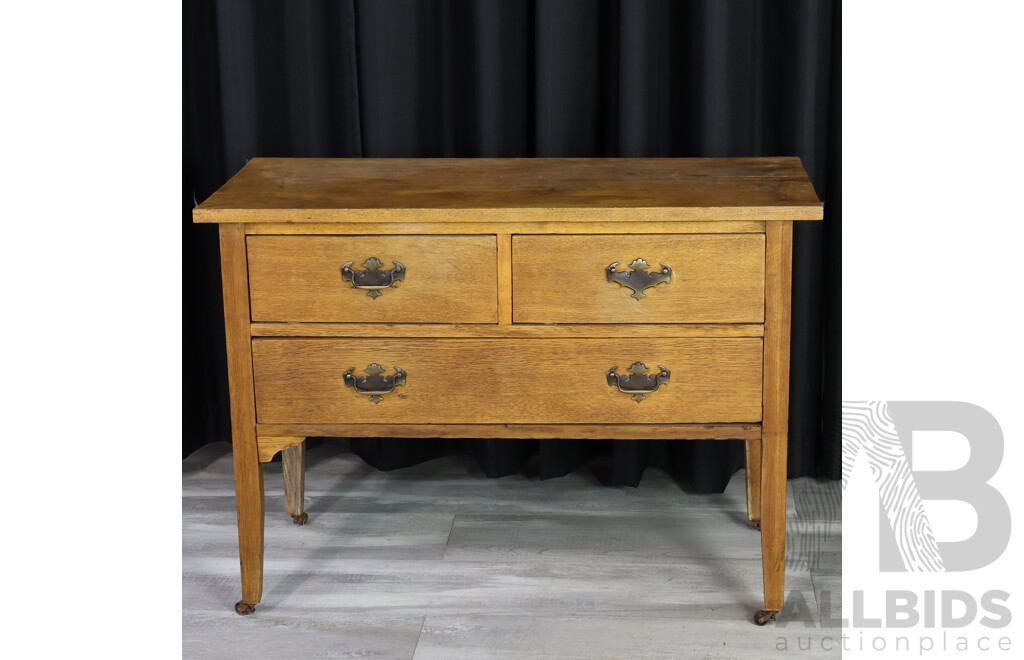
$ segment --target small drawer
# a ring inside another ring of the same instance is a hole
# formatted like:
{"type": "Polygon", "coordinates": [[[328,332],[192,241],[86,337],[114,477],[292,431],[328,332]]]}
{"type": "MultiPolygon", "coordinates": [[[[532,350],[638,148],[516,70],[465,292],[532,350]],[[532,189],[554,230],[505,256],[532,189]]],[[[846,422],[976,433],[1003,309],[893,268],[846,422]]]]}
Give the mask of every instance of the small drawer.
{"type": "Polygon", "coordinates": [[[254,339],[252,343],[257,416],[260,423],[423,423],[554,424],[577,423],[751,423],[761,421],[762,345],[761,338],[638,339],[254,339]]]}
{"type": "Polygon", "coordinates": [[[494,236],[387,236],[251,236],[247,239],[251,316],[252,322],[446,323],[497,323],[497,281],[496,240],[494,236]]]}
{"type": "Polygon", "coordinates": [[[763,323],[764,311],[765,238],[763,234],[720,234],[564,236],[521,235],[513,237],[513,321],[517,323],[763,323]],[[666,279],[662,263],[670,269],[666,279]]]}

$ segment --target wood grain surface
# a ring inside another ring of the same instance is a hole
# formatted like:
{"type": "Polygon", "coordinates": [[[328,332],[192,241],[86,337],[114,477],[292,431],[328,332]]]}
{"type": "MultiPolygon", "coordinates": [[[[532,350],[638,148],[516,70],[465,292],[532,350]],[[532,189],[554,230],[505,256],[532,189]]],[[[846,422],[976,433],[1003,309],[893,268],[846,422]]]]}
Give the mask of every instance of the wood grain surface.
{"type": "Polygon", "coordinates": [[[354,323],[255,323],[250,326],[252,337],[332,337],[395,338],[399,337],[422,338],[434,337],[499,338],[550,338],[675,337],[763,337],[763,324],[647,324],[640,326],[629,324],[524,324],[504,325],[482,324],[376,324],[354,323]]]}
{"type": "Polygon", "coordinates": [[[253,382],[253,372],[248,328],[249,306],[244,233],[240,225],[221,225],[219,229],[231,423],[242,587],[242,602],[252,605],[259,603],[262,596],[264,518],[265,510],[263,472],[258,450],[253,382]]]}
{"type": "Polygon", "coordinates": [[[512,304],[512,236],[508,234],[496,234],[497,248],[498,322],[501,326],[508,326],[513,323],[512,304]]]}
{"type": "Polygon", "coordinates": [[[494,236],[252,236],[248,238],[248,250],[252,321],[307,322],[497,323],[498,318],[496,243],[494,236]],[[354,270],[362,270],[364,262],[372,256],[383,262],[382,271],[394,268],[394,261],[406,267],[405,279],[386,289],[376,299],[342,279],[340,269],[348,261],[354,270]]]}
{"type": "Polygon", "coordinates": [[[281,436],[330,437],[481,438],[554,439],[560,438],[641,440],[662,439],[682,440],[691,439],[728,440],[760,440],[760,424],[506,424],[317,424],[257,424],[261,454],[278,451],[281,436]]]}
{"type": "Polygon", "coordinates": [[[769,158],[527,159],[328,159],[255,158],[221,188],[192,212],[195,222],[329,222],[430,221],[463,222],[533,221],[547,218],[555,211],[562,222],[609,220],[647,221],[682,220],[704,221],[821,219],[823,210],[798,157],[769,158]]]}
{"type": "Polygon", "coordinates": [[[513,236],[513,319],[517,323],[761,323],[764,315],[764,236],[759,234],[728,235],[513,236]],[[645,290],[643,299],[632,298],[633,291],[607,279],[606,267],[618,261],[617,271],[625,271],[636,258],[643,258],[654,272],[661,272],[661,262],[673,269],[672,281],[645,290]]]}
{"type": "Polygon", "coordinates": [[[755,422],[760,421],[762,340],[755,338],[689,339],[514,339],[259,339],[252,339],[258,419],[262,423],[526,423],[700,423],[755,422]],[[605,372],[616,365],[622,374],[638,360],[656,374],[660,364],[672,371],[671,381],[639,403],[606,382],[605,372]],[[342,374],[353,366],[358,377],[370,363],[380,363],[389,375],[397,365],[407,372],[407,382],[377,404],[343,384],[342,374]]]}
{"type": "Polygon", "coordinates": [[[301,516],[304,511],[305,473],[306,466],[305,461],[305,443],[301,442],[293,446],[282,450],[282,467],[284,488],[285,510],[287,516],[301,516]]]}
{"type": "Polygon", "coordinates": [[[764,373],[760,511],[766,610],[782,611],[785,598],[786,528],[785,518],[788,436],[791,295],[792,285],[792,222],[772,224],[768,227],[766,269],[767,286],[764,349],[764,373]]]}
{"type": "Polygon", "coordinates": [[[594,221],[560,222],[558,213],[553,212],[548,220],[526,221],[479,222],[436,222],[426,221],[416,222],[400,221],[311,223],[269,222],[244,224],[246,235],[334,235],[457,234],[607,234],[640,233],[682,234],[693,233],[764,233],[765,222],[756,220],[708,222],[673,220],[650,220],[640,223],[625,221],[594,221]]]}
{"type": "Polygon", "coordinates": [[[261,463],[267,463],[271,461],[276,454],[303,443],[306,437],[297,433],[273,433],[264,431],[261,435],[257,424],[257,439],[258,443],[259,459],[261,463]]]}
{"type": "Polygon", "coordinates": [[[761,505],[761,440],[760,435],[753,439],[746,439],[745,444],[746,488],[746,496],[748,520],[756,523],[759,527],[761,517],[760,513],[761,505]]]}

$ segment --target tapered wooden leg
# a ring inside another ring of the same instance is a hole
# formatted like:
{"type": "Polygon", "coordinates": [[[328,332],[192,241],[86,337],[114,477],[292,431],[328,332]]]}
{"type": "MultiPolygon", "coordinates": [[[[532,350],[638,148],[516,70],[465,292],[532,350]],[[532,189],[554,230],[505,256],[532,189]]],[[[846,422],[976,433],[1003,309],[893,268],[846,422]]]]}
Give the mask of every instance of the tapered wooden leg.
{"type": "Polygon", "coordinates": [[[249,324],[250,317],[244,229],[239,224],[220,224],[221,261],[231,421],[242,585],[242,600],[235,605],[236,612],[243,615],[253,612],[262,595],[264,528],[264,486],[257,439],[249,324]]]}
{"type": "Polygon", "coordinates": [[[240,561],[241,565],[242,601],[236,605],[236,610],[241,614],[250,613],[262,597],[265,506],[264,491],[263,467],[258,461],[256,454],[240,456],[236,451],[235,460],[236,491],[240,561]],[[245,612],[239,609],[240,605],[249,606],[245,612]]]}
{"type": "Polygon", "coordinates": [[[759,530],[761,525],[761,505],[760,501],[761,485],[761,439],[746,440],[745,448],[746,458],[746,494],[748,517],[754,528],[759,530]]]}
{"type": "Polygon", "coordinates": [[[755,621],[762,624],[774,619],[774,613],[781,611],[784,603],[785,575],[786,494],[789,384],[790,315],[792,247],[792,222],[771,222],[766,222],[766,309],[764,335],[764,366],[761,465],[761,530],[764,582],[765,610],[755,615],[755,621]]]}
{"type": "Polygon", "coordinates": [[[305,442],[303,441],[298,445],[282,450],[282,457],[284,484],[285,507],[287,515],[292,516],[295,524],[305,524],[308,520],[308,516],[304,511],[305,442]]]}

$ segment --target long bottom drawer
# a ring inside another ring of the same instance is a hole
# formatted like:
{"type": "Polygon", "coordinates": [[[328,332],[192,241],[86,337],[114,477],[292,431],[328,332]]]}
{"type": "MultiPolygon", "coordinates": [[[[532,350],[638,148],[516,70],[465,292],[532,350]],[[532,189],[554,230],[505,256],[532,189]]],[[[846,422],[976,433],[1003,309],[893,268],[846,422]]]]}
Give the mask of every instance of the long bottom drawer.
{"type": "Polygon", "coordinates": [[[761,420],[762,339],[758,338],[700,339],[254,339],[252,343],[258,421],[262,423],[449,423],[453,424],[678,423],[753,422],[761,420]],[[645,383],[639,366],[632,381],[630,367],[639,362],[647,366],[646,375],[653,376],[663,367],[671,373],[655,391],[638,394],[620,391],[619,380],[627,391],[645,383]],[[393,385],[396,366],[404,372],[404,383],[386,394],[372,395],[393,385]],[[611,385],[607,373],[613,366],[620,377],[611,385]],[[385,370],[374,379],[371,364],[378,364],[385,370]],[[379,377],[390,377],[382,386],[379,377]]]}

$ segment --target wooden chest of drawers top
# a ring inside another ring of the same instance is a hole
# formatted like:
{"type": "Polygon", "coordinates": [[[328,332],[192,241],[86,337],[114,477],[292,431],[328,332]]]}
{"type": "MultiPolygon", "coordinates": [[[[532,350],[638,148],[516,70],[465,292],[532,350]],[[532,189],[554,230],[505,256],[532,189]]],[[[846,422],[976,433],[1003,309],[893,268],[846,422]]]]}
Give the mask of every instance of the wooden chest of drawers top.
{"type": "Polygon", "coordinates": [[[770,158],[542,159],[302,159],[254,158],[224,186],[193,211],[195,222],[290,223],[349,222],[353,223],[412,222],[470,223],[489,222],[613,222],[821,220],[822,207],[797,157],[770,158]]]}

